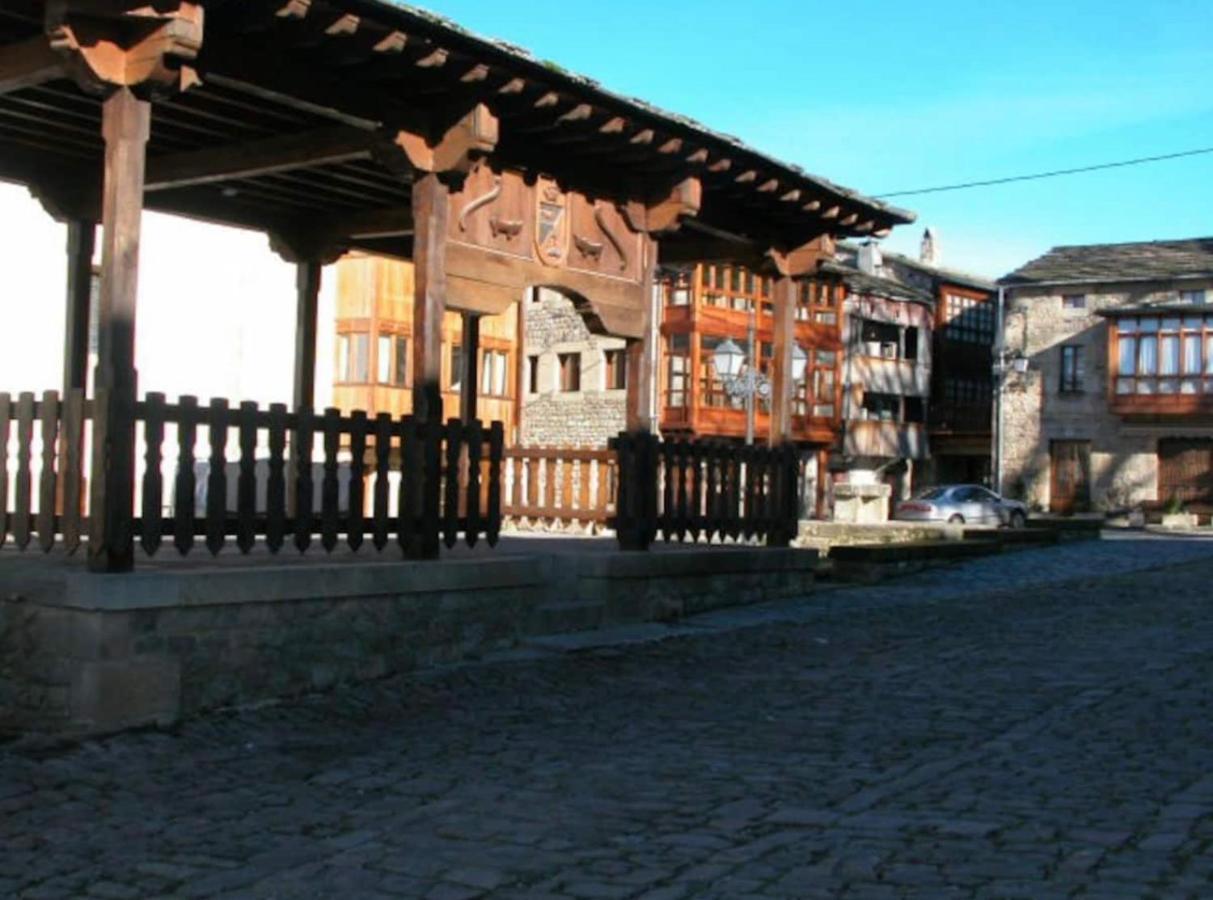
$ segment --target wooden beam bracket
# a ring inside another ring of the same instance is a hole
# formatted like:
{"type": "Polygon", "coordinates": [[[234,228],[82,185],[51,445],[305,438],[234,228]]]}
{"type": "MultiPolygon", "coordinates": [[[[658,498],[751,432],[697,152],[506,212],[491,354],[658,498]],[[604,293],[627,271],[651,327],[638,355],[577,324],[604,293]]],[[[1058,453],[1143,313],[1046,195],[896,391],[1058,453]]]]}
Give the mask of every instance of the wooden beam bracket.
{"type": "Polygon", "coordinates": [[[477,160],[494,151],[499,140],[500,126],[497,117],[483,104],[477,104],[474,108],[442,133],[436,140],[415,132],[402,130],[396,136],[393,143],[405,156],[413,168],[422,172],[454,176],[458,179],[466,176],[477,160]]]}
{"type": "Polygon", "coordinates": [[[119,88],[129,88],[145,98],[187,90],[200,81],[192,65],[202,45],[204,13],[202,3],[185,0],[164,0],[149,4],[101,2],[94,0],[60,0],[46,5],[45,28],[50,47],[62,58],[67,71],[84,90],[105,96],[119,88]]]}

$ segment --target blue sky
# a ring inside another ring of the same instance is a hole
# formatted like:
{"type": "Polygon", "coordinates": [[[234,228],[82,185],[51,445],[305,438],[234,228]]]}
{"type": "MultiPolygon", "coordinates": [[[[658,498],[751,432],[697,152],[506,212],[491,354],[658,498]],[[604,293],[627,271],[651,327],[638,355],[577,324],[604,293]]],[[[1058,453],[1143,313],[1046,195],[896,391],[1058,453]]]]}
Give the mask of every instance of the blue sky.
{"type": "MultiPolygon", "coordinates": [[[[484,35],[507,39],[615,89],[685,114],[826,177],[872,194],[1149,156],[1213,145],[1213,3],[1208,0],[1068,0],[974,3],[970,0],[871,0],[861,4],[807,0],[708,1],[620,0],[592,5],[532,0],[520,5],[491,0],[435,0],[427,6],[484,35]]],[[[894,200],[919,213],[919,223],[899,230],[888,240],[890,248],[915,252],[923,224],[938,229],[946,264],[991,276],[1000,275],[1057,244],[1160,239],[1213,234],[1213,159],[1211,155],[1051,180],[894,200]]]]}

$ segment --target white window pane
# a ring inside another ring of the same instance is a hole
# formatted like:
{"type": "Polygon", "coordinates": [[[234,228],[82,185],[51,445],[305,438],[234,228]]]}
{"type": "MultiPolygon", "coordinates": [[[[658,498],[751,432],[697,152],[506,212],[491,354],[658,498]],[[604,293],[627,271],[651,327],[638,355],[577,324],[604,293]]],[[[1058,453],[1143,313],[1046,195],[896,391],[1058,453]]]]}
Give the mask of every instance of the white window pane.
{"type": "Polygon", "coordinates": [[[1137,360],[1137,343],[1135,339],[1130,337],[1121,337],[1119,343],[1119,374],[1124,375],[1131,375],[1135,373],[1137,360]]]}
{"type": "Polygon", "coordinates": [[[392,338],[388,336],[379,336],[377,340],[376,379],[379,384],[390,384],[392,368],[392,338]]]}
{"type": "Polygon", "coordinates": [[[1162,337],[1160,375],[1178,375],[1180,362],[1180,342],[1178,336],[1166,336],[1162,337]]]}

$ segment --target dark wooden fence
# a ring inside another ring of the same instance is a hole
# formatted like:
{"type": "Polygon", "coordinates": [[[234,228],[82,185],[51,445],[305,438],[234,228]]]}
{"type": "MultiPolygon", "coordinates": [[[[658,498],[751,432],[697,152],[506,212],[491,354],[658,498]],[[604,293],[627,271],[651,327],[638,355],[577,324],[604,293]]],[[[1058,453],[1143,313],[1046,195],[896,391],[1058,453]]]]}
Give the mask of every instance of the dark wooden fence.
{"type": "Polygon", "coordinates": [[[719,442],[663,440],[649,434],[621,435],[610,444],[617,454],[619,475],[618,509],[614,522],[623,549],[646,549],[659,535],[667,541],[762,541],[772,546],[787,546],[798,531],[800,461],[791,444],[774,448],[719,442]]]}
{"type": "MultiPolygon", "coordinates": [[[[214,400],[206,407],[189,395],[170,405],[161,394],[150,394],[134,408],[144,455],[136,473],[136,516],[130,523],[131,533],[150,556],[168,539],[182,555],[191,552],[199,538],[212,554],[218,554],[232,538],[242,554],[250,552],[260,538],[274,554],[289,542],[302,553],[316,540],[328,552],[343,541],[355,551],[367,543],[381,551],[394,541],[409,557],[434,557],[441,542],[452,548],[461,537],[472,547],[483,536],[491,546],[497,543],[501,522],[502,423],[429,423],[327,409],[322,414],[273,404],[267,411],[249,402],[232,408],[226,400],[214,400]],[[165,476],[165,451],[177,460],[165,476]]],[[[0,545],[9,535],[20,549],[28,548],[35,534],[41,549],[51,550],[58,540],[73,553],[88,530],[85,465],[92,405],[76,390],[62,398],[49,391],[37,402],[32,394],[0,394],[0,545]]]]}

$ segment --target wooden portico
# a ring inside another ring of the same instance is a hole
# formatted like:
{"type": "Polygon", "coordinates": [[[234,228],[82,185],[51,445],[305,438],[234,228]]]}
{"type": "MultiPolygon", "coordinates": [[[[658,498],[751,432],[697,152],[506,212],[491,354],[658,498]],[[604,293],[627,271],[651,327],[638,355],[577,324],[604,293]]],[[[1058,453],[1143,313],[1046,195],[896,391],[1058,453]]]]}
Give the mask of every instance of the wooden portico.
{"type": "MultiPolygon", "coordinates": [[[[575,298],[594,328],[629,339],[629,427],[640,432],[652,424],[652,295],[656,262],[731,261],[775,277],[772,442],[790,436],[795,279],[815,263],[818,237],[880,235],[913,216],[778,162],[694,122],[610,93],[508,45],[478,38],[431,14],[384,0],[11,0],[0,7],[0,178],[25,183],[51,213],[69,225],[63,405],[81,407],[57,456],[61,479],[73,465],[88,469],[89,499],[56,497],[54,480],[43,482],[40,537],[52,543],[58,515],[87,525],[89,567],[110,573],[133,567],[136,539],[159,546],[158,511],[136,512],[137,420],[155,436],[167,421],[183,429],[210,423],[212,459],[226,460],[218,430],[239,429],[243,480],[261,428],[273,447],[268,521],[243,515],[230,526],[242,550],[263,533],[272,547],[293,529],[299,548],[308,546],[311,519],[286,520],[283,497],[311,499],[310,451],[315,430],[329,447],[384,448],[373,463],[381,476],[391,464],[377,424],[313,416],[317,302],[322,266],[352,249],[411,259],[416,269],[413,370],[415,427],[431,429],[413,461],[433,472],[445,454],[492,452],[491,428],[438,434],[441,323],[447,308],[465,314],[465,359],[475,366],[476,317],[505,311],[529,286],[551,286],[575,298]],[[219,405],[211,420],[139,395],[134,353],[141,209],[145,208],[266,232],[274,250],[299,267],[293,408],[262,412],[219,405]],[[90,271],[101,225],[100,345],[94,396],[85,400],[90,271]],[[88,466],[71,451],[82,416],[93,422],[88,466]],[[297,465],[281,472],[284,451],[297,465]]],[[[229,525],[221,497],[204,527],[208,544],[221,546],[229,525]]],[[[434,556],[438,540],[407,540],[401,525],[400,543],[412,556],[434,556]]],[[[401,498],[435,512],[438,481],[401,498]]],[[[408,429],[380,431],[409,463],[408,429]]],[[[160,490],[149,450],[142,497],[160,490]]],[[[337,489],[334,463],[321,487],[327,511],[337,489]]],[[[323,544],[336,540],[337,520],[325,517],[323,544]]],[[[32,426],[33,405],[18,418],[18,431],[32,426]]],[[[470,528],[474,539],[478,523],[450,521],[445,529],[470,528]]],[[[17,510],[17,526],[29,531],[28,510],[17,510]]],[[[479,380],[472,370],[461,381],[473,393],[479,380]]]]}

